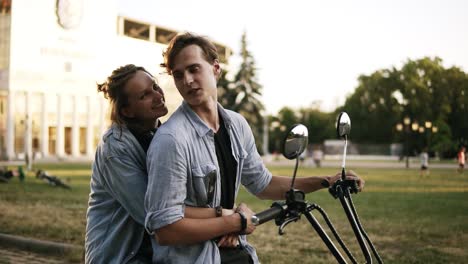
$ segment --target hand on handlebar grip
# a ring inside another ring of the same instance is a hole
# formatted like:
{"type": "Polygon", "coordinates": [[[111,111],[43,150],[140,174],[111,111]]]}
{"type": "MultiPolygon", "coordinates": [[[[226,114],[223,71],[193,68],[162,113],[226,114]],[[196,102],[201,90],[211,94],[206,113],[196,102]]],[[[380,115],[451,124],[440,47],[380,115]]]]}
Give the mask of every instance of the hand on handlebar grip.
{"type": "Polygon", "coordinates": [[[359,192],[363,190],[365,183],[364,179],[360,178],[358,175],[358,174],[351,170],[350,170],[346,172],[346,180],[352,180],[356,182],[356,184],[355,188],[357,188],[355,191],[355,192],[359,192]]]}
{"type": "Polygon", "coordinates": [[[235,212],[242,212],[245,216],[247,221],[247,225],[245,231],[244,230],[243,234],[250,234],[254,231],[256,226],[252,223],[252,216],[256,215],[255,214],[245,203],[241,203],[235,210],[235,212]]]}
{"type": "MultiPolygon", "coordinates": [[[[351,170],[347,171],[346,172],[346,181],[348,181],[347,185],[351,187],[351,193],[356,193],[362,191],[364,187],[365,183],[364,179],[360,178],[357,173],[351,170]],[[354,186],[350,181],[355,181],[356,183],[354,188],[354,186]]],[[[330,182],[330,186],[333,186],[337,181],[341,179],[341,172],[340,172],[331,178],[330,182]]]]}

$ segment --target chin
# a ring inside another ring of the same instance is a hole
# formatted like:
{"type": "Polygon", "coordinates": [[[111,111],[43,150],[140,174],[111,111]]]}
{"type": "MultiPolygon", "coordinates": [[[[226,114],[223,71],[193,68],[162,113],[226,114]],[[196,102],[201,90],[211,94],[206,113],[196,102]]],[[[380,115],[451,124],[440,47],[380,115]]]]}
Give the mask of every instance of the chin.
{"type": "Polygon", "coordinates": [[[164,110],[162,110],[157,113],[156,114],[156,118],[159,118],[164,116],[168,114],[168,110],[167,108],[164,110]]]}

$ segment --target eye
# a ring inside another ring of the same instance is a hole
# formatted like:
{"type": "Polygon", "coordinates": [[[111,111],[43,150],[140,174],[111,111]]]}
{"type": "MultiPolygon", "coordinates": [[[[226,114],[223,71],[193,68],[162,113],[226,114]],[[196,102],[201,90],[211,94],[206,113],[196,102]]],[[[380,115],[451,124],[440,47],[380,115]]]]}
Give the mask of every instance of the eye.
{"type": "Polygon", "coordinates": [[[153,85],[153,90],[156,91],[160,92],[162,90],[160,86],[159,88],[159,85],[155,83],[153,85]]]}
{"type": "Polygon", "coordinates": [[[183,77],[183,73],[181,72],[173,72],[172,74],[174,79],[177,80],[181,80],[183,77]]]}
{"type": "Polygon", "coordinates": [[[193,66],[192,65],[189,69],[190,74],[191,73],[195,73],[199,71],[200,70],[200,66],[196,65],[193,66]]]}

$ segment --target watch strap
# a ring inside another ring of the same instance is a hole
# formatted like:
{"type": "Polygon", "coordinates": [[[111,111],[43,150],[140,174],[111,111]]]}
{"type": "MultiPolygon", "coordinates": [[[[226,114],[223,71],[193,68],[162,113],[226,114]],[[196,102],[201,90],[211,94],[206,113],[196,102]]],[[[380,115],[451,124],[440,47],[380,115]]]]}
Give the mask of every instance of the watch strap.
{"type": "Polygon", "coordinates": [[[223,208],[222,206],[217,206],[216,205],[215,210],[216,217],[220,217],[222,216],[222,212],[223,208]]]}
{"type": "Polygon", "coordinates": [[[240,215],[241,225],[241,230],[239,231],[244,232],[246,230],[247,226],[247,219],[243,212],[238,211],[237,213],[240,215]]]}

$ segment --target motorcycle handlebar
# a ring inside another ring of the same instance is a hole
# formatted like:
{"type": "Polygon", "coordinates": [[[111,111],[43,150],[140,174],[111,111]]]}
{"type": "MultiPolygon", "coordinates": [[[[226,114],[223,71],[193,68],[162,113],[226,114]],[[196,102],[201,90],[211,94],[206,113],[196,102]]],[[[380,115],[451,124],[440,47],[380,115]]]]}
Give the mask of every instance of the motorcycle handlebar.
{"type": "Polygon", "coordinates": [[[254,225],[259,225],[271,220],[275,218],[281,214],[287,207],[288,206],[284,204],[282,205],[276,203],[272,205],[272,207],[253,216],[251,220],[254,225]]]}

